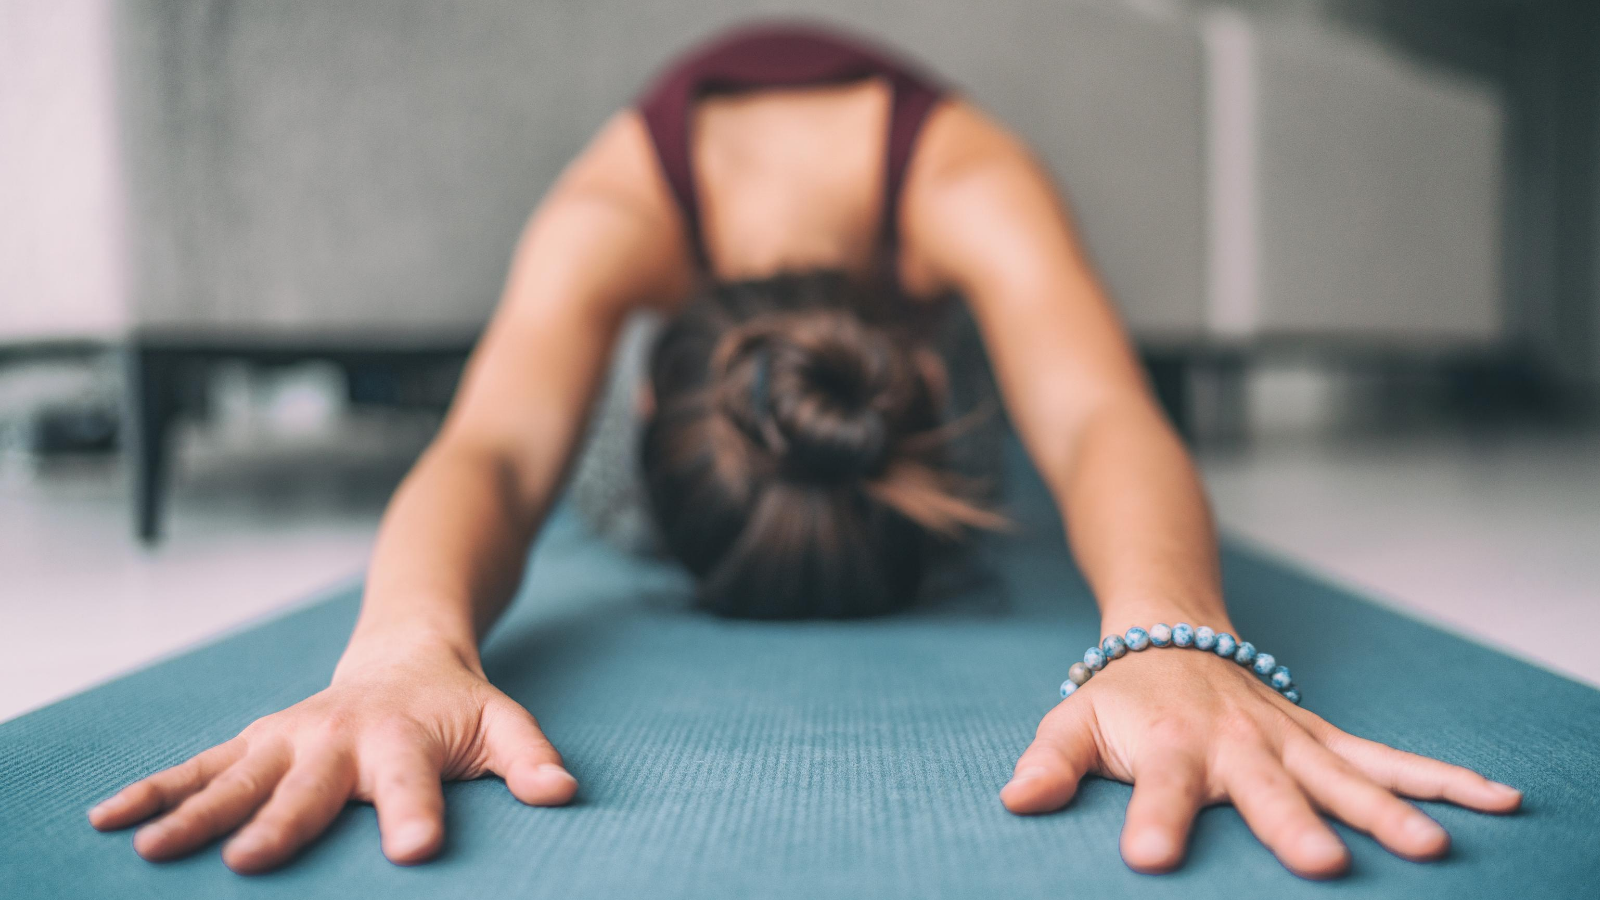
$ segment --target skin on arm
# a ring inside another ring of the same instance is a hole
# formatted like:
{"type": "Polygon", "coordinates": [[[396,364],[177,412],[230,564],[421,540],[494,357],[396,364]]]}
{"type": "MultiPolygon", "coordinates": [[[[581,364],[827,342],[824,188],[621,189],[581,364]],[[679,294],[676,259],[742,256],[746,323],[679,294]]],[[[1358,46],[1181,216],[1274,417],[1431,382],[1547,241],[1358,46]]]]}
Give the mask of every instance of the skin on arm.
{"type": "Polygon", "coordinates": [[[532,218],[520,242],[501,305],[476,350],[443,429],[396,493],[382,523],[358,623],[327,689],[283,711],[255,721],[236,738],[127,787],[89,812],[91,824],[105,831],[151,821],[134,835],[135,850],[152,861],[183,856],[236,829],[223,851],[225,863],[243,873],[279,866],[324,830],[349,799],[376,805],[385,854],[396,863],[419,862],[435,853],[444,839],[442,781],[499,774],[518,800],[540,806],[570,801],[578,786],[530,713],[486,681],[476,643],[502,612],[522,574],[525,556],[567,466],[620,324],[632,308],[671,304],[688,291],[691,275],[678,215],[656,170],[641,120],[631,112],[619,114],[564,174],[532,218]]]}
{"type": "MultiPolygon", "coordinates": [[[[966,297],[983,334],[1008,411],[1064,517],[1071,548],[1100,605],[1103,633],[1121,633],[1131,626],[1184,621],[1235,633],[1222,598],[1216,536],[1201,482],[1183,447],[1152,397],[1130,342],[1082,252],[1055,188],[1023,144],[966,104],[951,102],[930,117],[909,175],[901,219],[906,246],[901,269],[913,286],[957,288],[966,297]]],[[[1180,864],[1194,816],[1203,805],[1232,802],[1260,840],[1291,870],[1307,878],[1336,876],[1348,867],[1349,853],[1320,815],[1334,815],[1405,858],[1428,859],[1447,852],[1450,839],[1436,822],[1399,797],[1441,799],[1486,812],[1510,812],[1520,805],[1520,792],[1465,769],[1353,737],[1291,703],[1238,666],[1211,654],[1137,653],[1108,668],[1046,716],[1000,797],[1013,813],[1048,813],[1069,803],[1082,776],[1093,773],[1134,784],[1122,838],[1122,855],[1132,868],[1154,873],[1180,864]]]]}
{"type": "Polygon", "coordinates": [[[691,275],[678,215],[654,169],[642,123],[632,112],[619,115],[572,165],[531,220],[516,253],[502,304],[480,343],[438,438],[397,492],[384,521],[372,567],[371,582],[356,639],[427,628],[430,638],[448,640],[464,654],[474,654],[477,640],[500,613],[521,577],[526,550],[557,490],[623,319],[637,307],[672,305],[689,290],[691,275]]]}

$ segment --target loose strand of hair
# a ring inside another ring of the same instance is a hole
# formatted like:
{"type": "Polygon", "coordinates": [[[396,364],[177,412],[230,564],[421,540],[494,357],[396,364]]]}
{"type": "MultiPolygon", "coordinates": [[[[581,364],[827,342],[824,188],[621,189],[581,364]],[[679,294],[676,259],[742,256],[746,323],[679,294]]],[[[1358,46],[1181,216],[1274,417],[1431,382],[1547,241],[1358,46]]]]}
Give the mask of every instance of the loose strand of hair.
{"type": "Polygon", "coordinates": [[[863,487],[869,496],[930,532],[948,539],[959,539],[967,529],[991,531],[1012,531],[1016,527],[1009,518],[966,498],[973,490],[974,485],[964,484],[961,477],[914,460],[901,459],[893,462],[881,477],[866,482],[863,487]]]}

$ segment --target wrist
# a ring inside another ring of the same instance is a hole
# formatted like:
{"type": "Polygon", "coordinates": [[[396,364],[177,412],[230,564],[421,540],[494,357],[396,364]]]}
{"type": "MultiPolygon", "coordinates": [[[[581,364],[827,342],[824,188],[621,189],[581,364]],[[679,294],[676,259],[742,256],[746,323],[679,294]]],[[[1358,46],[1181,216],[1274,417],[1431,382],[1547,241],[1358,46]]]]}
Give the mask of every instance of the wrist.
{"type": "Polygon", "coordinates": [[[419,665],[453,665],[462,667],[480,676],[484,675],[476,644],[446,634],[422,628],[380,629],[358,625],[333,674],[333,682],[401,667],[413,668],[419,665]]]}
{"type": "Polygon", "coordinates": [[[1218,633],[1228,632],[1237,636],[1237,632],[1221,601],[1197,601],[1184,602],[1135,600],[1115,604],[1107,603],[1102,608],[1101,635],[1123,634],[1130,628],[1135,626],[1146,629],[1157,623],[1172,625],[1186,623],[1194,627],[1208,626],[1218,633]]]}

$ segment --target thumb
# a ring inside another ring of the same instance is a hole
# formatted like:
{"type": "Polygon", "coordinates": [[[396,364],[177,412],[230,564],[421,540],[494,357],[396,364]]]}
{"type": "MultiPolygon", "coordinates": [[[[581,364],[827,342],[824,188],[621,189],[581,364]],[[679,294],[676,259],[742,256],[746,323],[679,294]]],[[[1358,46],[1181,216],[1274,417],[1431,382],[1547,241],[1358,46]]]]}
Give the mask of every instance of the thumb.
{"type": "Polygon", "coordinates": [[[577,780],[563,767],[561,756],[542,732],[533,716],[517,703],[503,696],[489,703],[484,712],[484,740],[488,769],[503,778],[512,794],[524,804],[540,806],[557,806],[567,804],[577,792],[577,780]]]}
{"type": "Polygon", "coordinates": [[[1091,707],[1080,700],[1076,702],[1063,701],[1041,721],[1035,740],[1018,759],[1012,779],[1001,791],[1001,800],[1009,811],[1019,814],[1035,814],[1055,811],[1066,805],[1075,794],[1082,778],[1096,767],[1099,759],[1091,707]]]}

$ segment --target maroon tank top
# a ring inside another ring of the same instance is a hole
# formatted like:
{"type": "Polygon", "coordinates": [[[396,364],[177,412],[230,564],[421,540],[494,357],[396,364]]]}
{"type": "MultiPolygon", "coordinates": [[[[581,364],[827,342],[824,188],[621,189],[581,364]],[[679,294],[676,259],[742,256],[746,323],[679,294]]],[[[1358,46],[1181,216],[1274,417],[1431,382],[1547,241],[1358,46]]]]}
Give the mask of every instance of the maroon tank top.
{"type": "Polygon", "coordinates": [[[892,90],[886,154],[880,254],[893,272],[900,196],[916,138],[928,114],[945,93],[939,85],[909,65],[866,43],[817,27],[791,24],[774,24],[743,28],[724,34],[680,58],[660,75],[638,102],[667,181],[681,209],[691,249],[699,266],[710,272],[710,262],[701,225],[690,144],[690,117],[696,100],[709,94],[842,83],[873,77],[885,78],[892,90]]]}

